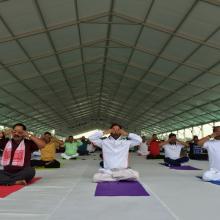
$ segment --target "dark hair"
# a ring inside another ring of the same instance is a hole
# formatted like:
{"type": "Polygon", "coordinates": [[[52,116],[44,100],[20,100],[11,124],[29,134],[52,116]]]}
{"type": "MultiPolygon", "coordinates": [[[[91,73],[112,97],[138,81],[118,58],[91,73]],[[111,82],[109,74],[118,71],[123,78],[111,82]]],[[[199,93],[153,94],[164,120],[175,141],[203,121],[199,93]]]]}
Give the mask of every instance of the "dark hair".
{"type": "Polygon", "coordinates": [[[5,134],[4,131],[0,131],[0,133],[4,134],[3,135],[3,140],[5,138],[5,134]]]}
{"type": "Polygon", "coordinates": [[[45,132],[44,135],[51,135],[51,133],[49,132],[45,132]]]}
{"type": "Polygon", "coordinates": [[[121,130],[122,128],[122,126],[121,125],[117,123],[114,123],[109,127],[112,128],[115,126],[118,126],[121,130]]]}
{"type": "Polygon", "coordinates": [[[215,132],[219,127],[220,129],[220,126],[214,126],[213,128],[213,132],[215,132]]]}
{"type": "Polygon", "coordinates": [[[18,123],[12,126],[14,127],[11,128],[15,129],[16,126],[19,126],[23,128],[23,130],[27,131],[26,130],[26,126],[25,125],[21,123],[18,123]]]}
{"type": "Polygon", "coordinates": [[[197,134],[196,136],[195,134],[193,137],[194,140],[194,138],[198,138],[197,134]]]}
{"type": "Polygon", "coordinates": [[[73,138],[72,134],[71,136],[67,137],[69,138],[73,138]]]}
{"type": "Polygon", "coordinates": [[[158,135],[154,133],[152,136],[153,138],[153,136],[157,136],[158,135]]]}
{"type": "Polygon", "coordinates": [[[174,137],[176,137],[176,134],[172,133],[170,133],[169,136],[169,138],[174,137]]]}

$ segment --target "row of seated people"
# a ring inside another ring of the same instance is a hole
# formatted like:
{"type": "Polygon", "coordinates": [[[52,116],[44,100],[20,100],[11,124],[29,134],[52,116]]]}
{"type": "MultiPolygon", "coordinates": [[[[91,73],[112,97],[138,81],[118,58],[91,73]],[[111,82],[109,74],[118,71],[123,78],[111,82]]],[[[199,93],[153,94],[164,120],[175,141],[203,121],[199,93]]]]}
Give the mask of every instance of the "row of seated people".
{"type": "MultiPolygon", "coordinates": [[[[128,155],[129,149],[135,146],[139,146],[143,141],[140,136],[130,133],[125,132],[121,127],[122,126],[115,124],[117,125],[112,125],[110,129],[103,132],[99,132],[89,137],[90,140],[102,149],[103,155],[102,153],[103,161],[99,164],[103,167],[94,176],[94,182],[106,181],[110,181],[123,180],[127,178],[134,179],[138,177],[138,172],[130,169],[128,165],[129,157],[128,155]],[[105,134],[109,134],[109,137],[103,140],[102,137],[105,134]],[[134,144],[140,142],[136,145],[134,144]]],[[[200,140],[195,140],[196,146],[204,147],[208,151],[209,157],[209,163],[210,169],[203,174],[203,180],[207,181],[214,180],[220,180],[220,126],[218,126],[213,128],[213,133],[205,137],[200,140]]],[[[170,166],[181,166],[181,164],[189,161],[189,157],[188,157],[186,152],[181,150],[191,145],[185,142],[179,141],[176,136],[177,135],[171,133],[168,140],[158,143],[158,149],[163,148],[165,153],[164,158],[165,165],[170,166]]]]}
{"type": "MultiPolygon", "coordinates": [[[[140,136],[135,134],[126,132],[119,124],[113,124],[110,129],[103,132],[98,132],[90,136],[89,140],[97,146],[102,148],[104,161],[103,166],[104,168],[94,175],[94,182],[104,181],[129,180],[137,180],[139,175],[138,172],[129,168],[129,156],[129,149],[133,147],[141,144],[142,140],[140,136]],[[103,134],[109,134],[108,138],[102,139],[103,134]]],[[[0,147],[3,151],[1,163],[4,169],[0,171],[0,185],[25,184],[33,178],[35,174],[35,169],[31,165],[31,153],[39,149],[43,149],[48,144],[45,140],[45,138],[39,138],[27,132],[25,125],[19,123],[19,124],[14,125],[12,131],[10,131],[12,138],[1,138],[0,143],[0,147]]],[[[203,174],[203,178],[205,181],[212,180],[220,180],[220,147],[219,149],[220,141],[220,126],[216,126],[213,131],[213,134],[207,136],[198,141],[198,146],[203,146],[208,150],[210,169],[203,174]]],[[[188,146],[188,144],[177,140],[175,134],[170,134],[168,141],[161,142],[159,145],[165,149],[165,162],[169,165],[173,165],[177,166],[189,160],[187,156],[180,157],[181,150],[184,146],[188,146]]]]}
{"type": "MultiPolygon", "coordinates": [[[[137,152],[139,156],[146,156],[146,159],[164,159],[165,155],[164,154],[164,148],[161,146],[164,145],[164,141],[159,141],[156,134],[153,134],[151,140],[147,141],[146,140],[145,136],[142,137],[142,142],[138,147],[138,148],[137,152]]],[[[190,159],[197,160],[208,160],[208,155],[207,150],[203,149],[198,144],[198,140],[199,142],[198,136],[193,136],[193,140],[191,141],[186,142],[182,142],[182,146],[185,148],[181,148],[180,155],[188,155],[190,159]]],[[[177,140],[174,138],[177,137],[173,134],[168,138],[172,138],[165,144],[171,144],[176,143],[177,140]],[[170,137],[172,136],[173,138],[170,137]]]]}
{"type": "MultiPolygon", "coordinates": [[[[84,136],[79,140],[74,139],[73,136],[69,136],[64,142],[52,136],[50,132],[45,132],[42,136],[42,140],[46,143],[44,147],[39,150],[40,151],[33,152],[34,158],[37,158],[31,160],[31,166],[34,167],[56,168],[60,168],[60,163],[56,158],[56,152],[64,152],[60,154],[63,159],[68,159],[77,158],[78,156],[87,155],[89,154],[89,151],[87,150],[87,146],[90,145],[88,140],[86,140],[84,136]]],[[[6,133],[1,131],[0,134],[0,139],[6,141],[10,139],[4,134],[6,133]]],[[[1,149],[0,151],[0,155],[1,155],[3,151],[1,149]]],[[[93,149],[89,150],[92,151],[93,149]]]]}
{"type": "Polygon", "coordinates": [[[60,155],[62,159],[70,160],[71,159],[76,159],[78,156],[89,155],[89,151],[87,149],[88,146],[91,145],[90,143],[84,136],[80,139],[74,139],[73,136],[69,136],[65,141],[65,142],[61,141],[56,138],[52,136],[50,132],[45,132],[43,136],[44,141],[45,140],[46,144],[44,148],[40,150],[40,160],[38,159],[31,160],[31,166],[36,167],[40,167],[44,166],[46,168],[60,168],[60,162],[56,160],[56,152],[62,152],[60,155]]]}

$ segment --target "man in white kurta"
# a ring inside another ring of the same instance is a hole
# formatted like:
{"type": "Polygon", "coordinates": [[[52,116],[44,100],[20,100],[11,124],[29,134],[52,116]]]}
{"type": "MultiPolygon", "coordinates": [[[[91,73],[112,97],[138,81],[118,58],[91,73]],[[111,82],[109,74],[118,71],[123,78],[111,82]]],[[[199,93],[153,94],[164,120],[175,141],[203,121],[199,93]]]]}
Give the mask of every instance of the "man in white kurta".
{"type": "Polygon", "coordinates": [[[209,163],[209,170],[204,173],[203,176],[203,180],[206,181],[220,181],[220,126],[216,126],[213,130],[213,134],[207,136],[198,141],[198,145],[200,145],[204,147],[208,151],[209,163]]]}
{"type": "Polygon", "coordinates": [[[128,133],[123,130],[119,124],[113,124],[110,129],[103,132],[99,131],[90,136],[89,139],[93,144],[101,148],[102,148],[104,163],[104,168],[99,170],[99,172],[94,175],[93,180],[95,182],[111,181],[128,180],[136,180],[139,176],[138,172],[128,168],[129,149],[140,144],[142,140],[140,136],[132,133],[128,133]],[[111,135],[105,139],[101,139],[106,133],[111,135]]]}

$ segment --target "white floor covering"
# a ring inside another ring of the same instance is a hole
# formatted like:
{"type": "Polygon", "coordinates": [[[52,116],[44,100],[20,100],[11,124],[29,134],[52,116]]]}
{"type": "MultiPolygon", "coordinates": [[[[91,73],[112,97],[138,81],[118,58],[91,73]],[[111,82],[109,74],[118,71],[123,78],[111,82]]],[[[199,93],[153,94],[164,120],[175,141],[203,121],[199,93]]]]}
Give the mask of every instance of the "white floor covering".
{"type": "Polygon", "coordinates": [[[150,197],[95,197],[94,195],[96,184],[91,182],[93,174],[97,171],[99,161],[98,154],[82,157],[80,159],[67,161],[62,159],[62,168],[53,170],[37,170],[37,176],[44,177],[38,182],[14,193],[3,199],[0,199],[0,220],[9,220],[14,219],[18,220],[35,219],[67,220],[71,219],[80,220],[142,220],[168,220],[177,219],[188,220],[205,219],[216,220],[220,219],[219,213],[220,191],[220,186],[215,185],[203,182],[195,177],[203,173],[208,167],[208,161],[190,161],[188,164],[204,170],[198,171],[181,171],[173,170],[157,164],[163,160],[147,160],[143,157],[139,157],[132,153],[130,163],[131,167],[139,172],[141,177],[140,181],[147,191],[150,193],[150,197]]]}

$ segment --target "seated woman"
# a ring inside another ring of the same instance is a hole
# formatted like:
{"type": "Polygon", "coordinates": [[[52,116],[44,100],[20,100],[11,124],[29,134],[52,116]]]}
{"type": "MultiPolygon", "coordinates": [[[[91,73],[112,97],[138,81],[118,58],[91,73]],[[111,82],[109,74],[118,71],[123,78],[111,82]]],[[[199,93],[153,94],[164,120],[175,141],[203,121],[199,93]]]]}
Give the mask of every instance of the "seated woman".
{"type": "Polygon", "coordinates": [[[204,181],[220,181],[220,126],[217,126],[213,128],[213,134],[207,136],[198,141],[198,144],[208,150],[209,164],[209,170],[204,173],[202,178],[203,178],[204,181]],[[213,138],[212,139],[212,140],[209,139],[213,138]]]}
{"type": "Polygon", "coordinates": [[[73,136],[69,136],[67,140],[64,144],[65,150],[65,152],[61,154],[61,157],[64,159],[69,159],[67,160],[74,158],[72,159],[76,158],[75,159],[80,155],[77,152],[78,147],[83,144],[82,143],[82,142],[78,140],[74,139],[73,140],[73,136]]]}
{"type": "Polygon", "coordinates": [[[0,170],[0,185],[10,185],[19,184],[26,185],[35,175],[35,169],[30,166],[31,153],[39,149],[42,149],[45,145],[45,141],[30,134],[26,130],[26,126],[20,123],[13,125],[13,130],[7,131],[10,132],[12,137],[11,139],[0,139],[0,148],[3,152],[1,163],[3,167],[3,170],[0,170]]]}
{"type": "Polygon", "coordinates": [[[188,144],[184,142],[178,141],[176,137],[176,135],[171,133],[169,136],[169,137],[168,141],[161,142],[159,145],[163,147],[165,151],[165,157],[164,159],[165,165],[170,166],[181,166],[181,164],[189,161],[189,158],[186,156],[181,156],[181,152],[182,148],[187,147],[188,147],[188,144]]]}
{"type": "Polygon", "coordinates": [[[146,159],[164,159],[164,156],[162,155],[160,155],[160,147],[159,145],[160,141],[158,139],[156,134],[153,134],[151,139],[148,143],[149,148],[148,149],[150,153],[147,155],[146,159]]]}
{"type": "Polygon", "coordinates": [[[104,163],[104,168],[99,169],[99,172],[94,175],[93,180],[95,182],[109,181],[130,180],[136,180],[139,176],[138,172],[128,168],[128,164],[129,148],[139,145],[142,141],[141,137],[135,134],[125,132],[119,124],[113,124],[110,129],[103,132],[99,131],[89,137],[89,140],[97,146],[101,148],[103,153],[104,163]],[[103,141],[102,136],[106,134],[110,134],[110,136],[103,141]]]}
{"type": "Polygon", "coordinates": [[[190,159],[197,160],[208,160],[208,155],[207,153],[203,153],[203,148],[202,150],[201,146],[198,145],[198,140],[199,142],[198,136],[194,135],[196,136],[193,136],[193,139],[190,144],[190,150],[189,155],[190,159]]]}
{"type": "Polygon", "coordinates": [[[42,166],[46,168],[60,168],[60,162],[55,159],[56,153],[56,148],[57,148],[61,145],[63,145],[63,141],[61,141],[52,136],[50,132],[45,132],[42,138],[46,143],[45,147],[41,149],[40,148],[41,155],[41,159],[39,160],[31,160],[31,166],[34,167],[42,167],[42,166]]]}
{"type": "Polygon", "coordinates": [[[138,156],[147,156],[149,154],[147,142],[145,136],[142,137],[142,142],[139,146],[137,152],[138,156]]]}

